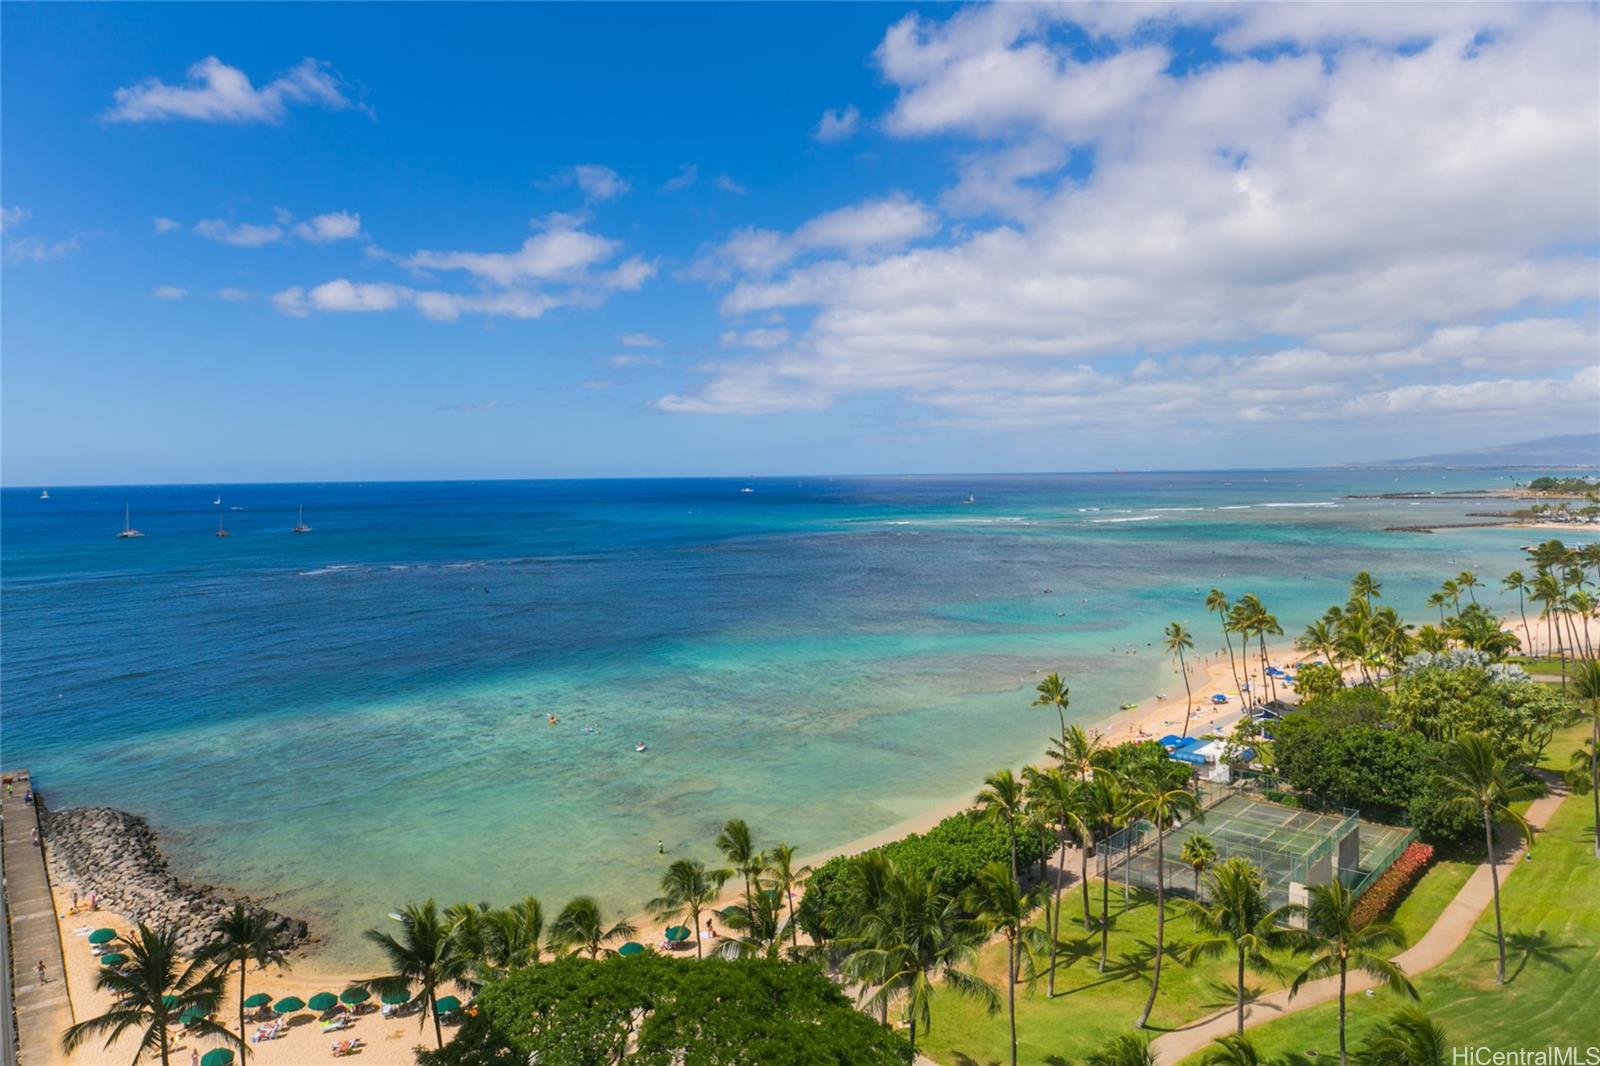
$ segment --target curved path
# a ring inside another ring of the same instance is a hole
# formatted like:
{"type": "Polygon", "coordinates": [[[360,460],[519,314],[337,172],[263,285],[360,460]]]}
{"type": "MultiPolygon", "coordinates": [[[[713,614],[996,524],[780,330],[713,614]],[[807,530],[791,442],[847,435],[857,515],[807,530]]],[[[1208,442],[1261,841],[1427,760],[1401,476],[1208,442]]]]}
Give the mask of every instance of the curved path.
{"type": "MultiPolygon", "coordinates": [[[[1493,891],[1488,862],[1480,865],[1431,927],[1413,946],[1394,958],[1408,976],[1416,976],[1440,964],[1465,942],[1475,924],[1492,901],[1493,891]]],[[[1236,1011],[1231,1008],[1155,1039],[1150,1046],[1158,1066],[1172,1066],[1203,1050],[1217,1038],[1236,1032],[1236,1011]]],[[[1337,998],[1337,976],[1306,984],[1291,1002],[1286,989],[1258,998],[1246,1006],[1244,1023],[1247,1029],[1337,998]]],[[[1537,831],[1543,829],[1567,794],[1564,784],[1554,777],[1545,777],[1551,792],[1532,803],[1525,815],[1537,831]]],[[[1501,884],[1513,873],[1526,850],[1521,845],[1498,863],[1501,884]]],[[[1364,973],[1352,972],[1347,979],[1347,994],[1357,994],[1376,985],[1376,981],[1364,973]]]]}

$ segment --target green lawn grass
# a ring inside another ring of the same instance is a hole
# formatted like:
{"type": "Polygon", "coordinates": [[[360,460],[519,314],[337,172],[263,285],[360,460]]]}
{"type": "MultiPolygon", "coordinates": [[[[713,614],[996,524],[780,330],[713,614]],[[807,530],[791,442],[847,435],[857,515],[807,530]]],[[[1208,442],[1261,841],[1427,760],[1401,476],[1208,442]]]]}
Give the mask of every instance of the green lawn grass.
{"type": "MultiPolygon", "coordinates": [[[[1019,984],[1017,1006],[1020,1063],[1054,1065],[1077,1061],[1110,1038],[1133,1029],[1148,992],[1155,933],[1154,897],[1135,892],[1130,908],[1119,916],[1120,889],[1113,885],[1111,903],[1113,922],[1107,973],[1097,972],[1099,938],[1084,934],[1077,895],[1065,896],[1061,938],[1071,946],[1058,965],[1057,996],[1049,1000],[1042,978],[1033,988],[1019,984]]],[[[1184,966],[1175,955],[1194,936],[1190,919],[1177,915],[1169,903],[1166,958],[1151,1027],[1155,1033],[1232,1005],[1231,964],[1225,961],[1184,966]]],[[[919,1035],[919,1050],[942,1066],[985,1066],[1009,1062],[1008,1027],[1004,1005],[998,1014],[988,1016],[978,1007],[942,989],[935,999],[931,1032],[919,1035]]],[[[1004,993],[1005,950],[1002,944],[991,944],[981,955],[980,973],[1004,993]]],[[[1247,979],[1252,994],[1282,987],[1276,980],[1251,974],[1247,979]]],[[[1093,881],[1092,895],[1098,915],[1099,881],[1093,881]]]]}
{"type": "MultiPolygon", "coordinates": [[[[1554,1045],[1600,1045],[1600,863],[1593,859],[1589,809],[1582,799],[1568,799],[1536,842],[1533,858],[1506,881],[1502,898],[1508,950],[1508,983],[1497,988],[1494,979],[1496,949],[1492,909],[1487,909],[1465,944],[1440,966],[1415,978],[1423,1008],[1445,1029],[1454,1045],[1487,1045],[1494,1049],[1539,1048],[1554,1045]]],[[[1249,1031],[1264,1059],[1276,1056],[1302,1057],[1314,1050],[1320,1062],[1337,1055],[1337,1008],[1330,1002],[1249,1031]]],[[[1372,997],[1360,995],[1350,1000],[1349,1041],[1353,1050],[1373,1027],[1401,1003],[1397,994],[1385,992],[1372,997]]]]}

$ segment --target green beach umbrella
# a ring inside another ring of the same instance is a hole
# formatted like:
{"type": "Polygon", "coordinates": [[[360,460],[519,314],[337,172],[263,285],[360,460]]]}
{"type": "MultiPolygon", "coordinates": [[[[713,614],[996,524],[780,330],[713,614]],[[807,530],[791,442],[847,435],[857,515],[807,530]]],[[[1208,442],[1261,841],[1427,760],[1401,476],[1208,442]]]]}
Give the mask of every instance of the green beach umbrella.
{"type": "Polygon", "coordinates": [[[307,1005],[312,1011],[325,1012],[334,1008],[339,1002],[338,997],[330,992],[319,992],[311,997],[307,1005]]]}
{"type": "Polygon", "coordinates": [[[401,989],[402,990],[387,992],[382,995],[381,999],[384,1004],[394,1006],[406,1004],[411,1000],[412,996],[409,990],[401,989]]]}
{"type": "Polygon", "coordinates": [[[730,906],[717,912],[720,917],[726,920],[735,915],[743,915],[743,908],[736,906],[730,906]]]}
{"type": "Polygon", "coordinates": [[[243,1001],[246,1008],[259,1008],[268,1004],[272,1001],[269,993],[261,992],[252,995],[243,1001]]]}
{"type": "Polygon", "coordinates": [[[305,1008],[305,1003],[297,997],[290,996],[279,1000],[273,1005],[273,1010],[279,1014],[286,1014],[300,1011],[305,1008]]]}
{"type": "Polygon", "coordinates": [[[195,1022],[203,1019],[207,1017],[207,1012],[197,1007],[190,1007],[180,1014],[180,1022],[186,1026],[191,1025],[195,1022]]]}
{"type": "Polygon", "coordinates": [[[684,926],[679,925],[667,928],[664,935],[669,942],[676,943],[680,943],[687,940],[690,935],[690,930],[684,926]]]}
{"type": "Polygon", "coordinates": [[[203,1055],[200,1060],[201,1066],[231,1066],[234,1060],[234,1054],[232,1050],[224,1047],[212,1049],[203,1055]]]}
{"type": "Polygon", "coordinates": [[[100,962],[102,966],[111,967],[122,965],[128,961],[128,957],[124,954],[112,952],[104,955],[100,957],[100,962]]]}
{"type": "Polygon", "coordinates": [[[370,993],[364,988],[357,986],[352,986],[340,994],[339,999],[346,1004],[354,1006],[364,1002],[370,998],[370,993]]]}
{"type": "Polygon", "coordinates": [[[437,1013],[442,1015],[460,1009],[461,1003],[458,997],[452,995],[443,997],[436,1000],[435,1007],[437,1013]]]}
{"type": "Polygon", "coordinates": [[[91,932],[88,936],[88,942],[95,945],[106,943],[116,938],[117,935],[114,929],[108,928],[100,928],[91,932]]]}
{"type": "Polygon", "coordinates": [[[628,957],[640,955],[644,953],[645,949],[643,945],[637,942],[630,941],[623,944],[617,950],[618,956],[628,957]]]}

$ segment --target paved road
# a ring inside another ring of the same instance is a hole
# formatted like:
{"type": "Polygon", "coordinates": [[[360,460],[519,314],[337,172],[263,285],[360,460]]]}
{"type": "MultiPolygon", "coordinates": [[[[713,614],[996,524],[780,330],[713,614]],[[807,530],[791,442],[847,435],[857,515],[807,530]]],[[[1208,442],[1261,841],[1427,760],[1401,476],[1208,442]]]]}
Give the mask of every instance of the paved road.
{"type": "Polygon", "coordinates": [[[61,942],[42,847],[34,845],[31,835],[38,825],[35,808],[24,803],[25,794],[30,785],[26,770],[4,772],[4,779],[12,783],[13,795],[0,788],[0,811],[3,815],[3,847],[0,851],[0,865],[3,869],[6,910],[10,919],[11,979],[22,1066],[51,1060],[64,1030],[75,1021],[66,986],[61,942]],[[44,980],[41,984],[35,966],[42,960],[45,965],[44,980]]]}

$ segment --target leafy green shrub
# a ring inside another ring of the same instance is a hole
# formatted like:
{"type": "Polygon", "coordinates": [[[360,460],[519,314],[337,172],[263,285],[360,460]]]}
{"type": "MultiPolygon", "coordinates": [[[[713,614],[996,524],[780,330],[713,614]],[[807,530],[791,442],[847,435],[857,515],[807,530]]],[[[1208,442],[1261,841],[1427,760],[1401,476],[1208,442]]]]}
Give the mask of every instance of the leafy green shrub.
{"type": "MultiPolygon", "coordinates": [[[[941,893],[957,899],[974,881],[979,870],[990,861],[1010,862],[1010,840],[1004,825],[978,821],[963,813],[944,819],[925,834],[913,834],[870,851],[883,854],[901,868],[916,869],[934,881],[941,893]]],[[[855,856],[838,856],[817,867],[807,882],[805,894],[797,912],[797,922],[808,935],[819,941],[831,940],[839,934],[831,917],[845,902],[842,898],[842,883],[855,856]]],[[[1023,870],[1043,857],[1046,842],[1037,834],[1019,830],[1017,845],[1018,865],[1023,870]]]]}
{"type": "Polygon", "coordinates": [[[912,1061],[906,1040],[858,1012],[839,988],[814,966],[767,959],[697,961],[649,955],[632,958],[587,959],[573,956],[523,969],[483,988],[456,1038],[442,1049],[418,1054],[419,1066],[520,1066],[534,1060],[542,1066],[594,1066],[622,1062],[648,1066],[707,1066],[751,1062],[783,1066],[904,1066],[912,1061]],[[637,1037],[629,1044],[629,1029],[638,1016],[637,1037]]]}

